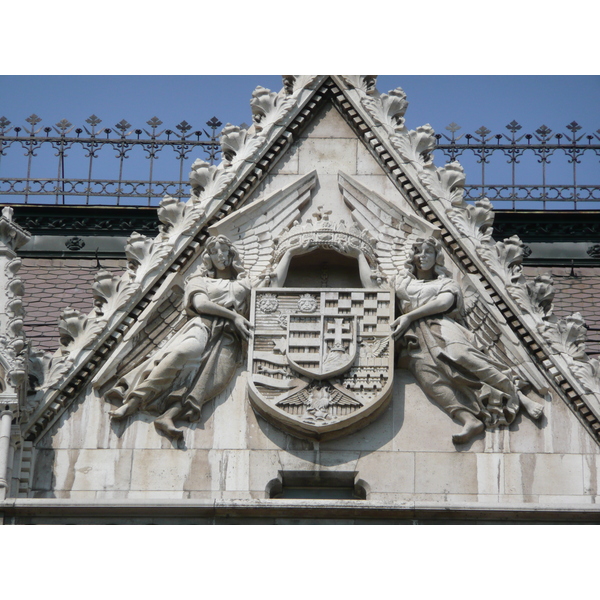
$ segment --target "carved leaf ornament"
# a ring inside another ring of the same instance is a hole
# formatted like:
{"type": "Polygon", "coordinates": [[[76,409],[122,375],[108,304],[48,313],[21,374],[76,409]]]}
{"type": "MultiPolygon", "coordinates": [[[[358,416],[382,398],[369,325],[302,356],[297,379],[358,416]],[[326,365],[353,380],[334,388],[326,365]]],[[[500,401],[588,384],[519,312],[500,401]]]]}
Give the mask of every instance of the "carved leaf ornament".
{"type": "Polygon", "coordinates": [[[191,231],[199,220],[206,214],[201,204],[189,202],[182,202],[177,199],[169,197],[165,197],[160,203],[157,213],[159,220],[162,225],[160,226],[161,232],[166,241],[177,239],[181,236],[189,235],[191,231]]]}
{"type": "Polygon", "coordinates": [[[283,97],[276,93],[272,92],[268,89],[258,86],[252,94],[251,105],[253,120],[256,132],[260,133],[265,132],[273,125],[279,124],[285,116],[295,104],[295,98],[283,97]]]}
{"type": "Polygon", "coordinates": [[[144,235],[134,232],[130,237],[125,248],[126,256],[129,264],[128,271],[132,281],[139,283],[149,274],[153,272],[161,266],[163,262],[172,252],[172,246],[161,243],[157,238],[151,239],[144,235]]]}
{"type": "Polygon", "coordinates": [[[234,179],[235,175],[234,171],[225,170],[214,165],[211,165],[199,159],[193,163],[189,177],[192,188],[193,199],[203,205],[210,199],[218,197],[224,192],[228,184],[234,179]]]}
{"type": "Polygon", "coordinates": [[[404,129],[404,115],[408,106],[405,93],[400,87],[376,98],[369,96],[363,96],[360,101],[366,109],[371,115],[376,123],[387,127],[392,133],[397,130],[404,129]]]}
{"type": "Polygon", "coordinates": [[[138,284],[126,280],[103,269],[96,274],[94,283],[92,285],[96,315],[100,318],[105,318],[123,308],[139,287],[138,284]]]}
{"type": "Polygon", "coordinates": [[[476,241],[476,245],[488,245],[492,242],[491,237],[493,229],[494,215],[491,203],[487,198],[476,201],[474,205],[465,203],[464,205],[458,207],[454,206],[448,209],[448,214],[451,220],[461,235],[476,241]]]}
{"type": "Polygon", "coordinates": [[[432,162],[432,153],[435,148],[437,142],[433,128],[428,124],[407,132],[403,135],[391,135],[390,140],[392,144],[398,151],[404,162],[410,163],[421,169],[432,162]]]}

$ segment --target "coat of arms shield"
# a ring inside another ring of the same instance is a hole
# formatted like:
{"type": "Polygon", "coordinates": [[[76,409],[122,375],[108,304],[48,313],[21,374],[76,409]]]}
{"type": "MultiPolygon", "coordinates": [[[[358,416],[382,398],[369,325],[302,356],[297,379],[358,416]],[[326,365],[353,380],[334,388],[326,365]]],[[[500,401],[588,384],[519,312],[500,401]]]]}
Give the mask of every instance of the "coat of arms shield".
{"type": "Polygon", "coordinates": [[[393,381],[393,343],[390,326],[394,318],[394,295],[392,291],[363,289],[264,288],[253,291],[251,316],[253,335],[249,350],[249,396],[256,410],[274,424],[297,435],[319,439],[337,437],[366,425],[383,409],[390,395],[393,381]]]}

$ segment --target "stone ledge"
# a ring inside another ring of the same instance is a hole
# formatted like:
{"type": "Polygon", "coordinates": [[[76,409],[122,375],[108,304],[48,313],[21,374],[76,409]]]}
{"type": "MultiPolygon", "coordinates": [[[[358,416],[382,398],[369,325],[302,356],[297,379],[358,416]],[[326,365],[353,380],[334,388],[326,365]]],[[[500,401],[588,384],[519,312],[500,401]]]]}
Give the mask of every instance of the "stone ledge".
{"type": "Polygon", "coordinates": [[[0,513],[3,522],[60,522],[79,520],[93,520],[100,523],[104,519],[140,520],[145,519],[178,520],[189,522],[194,519],[222,524],[232,519],[248,523],[268,520],[274,522],[284,519],[299,521],[337,520],[342,521],[355,520],[363,522],[373,521],[389,523],[409,522],[414,524],[425,523],[531,523],[538,522],[571,524],[578,523],[600,523],[600,505],[588,505],[556,504],[543,506],[520,503],[463,503],[459,504],[424,502],[379,503],[360,500],[284,500],[204,501],[188,500],[151,501],[106,500],[94,502],[59,499],[8,499],[0,503],[0,513]]]}

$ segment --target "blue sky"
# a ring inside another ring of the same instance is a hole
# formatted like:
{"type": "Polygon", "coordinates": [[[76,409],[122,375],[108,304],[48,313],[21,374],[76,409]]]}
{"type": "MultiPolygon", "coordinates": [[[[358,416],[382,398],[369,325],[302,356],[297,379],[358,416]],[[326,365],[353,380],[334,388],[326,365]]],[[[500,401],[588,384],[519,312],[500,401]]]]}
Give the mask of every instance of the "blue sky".
{"type": "MultiPolygon", "coordinates": [[[[15,125],[23,125],[26,118],[34,113],[43,119],[41,125],[53,125],[63,118],[80,127],[88,116],[94,114],[103,120],[103,126],[112,127],[124,118],[135,127],[143,127],[148,119],[157,116],[171,129],[184,119],[196,128],[215,115],[224,123],[251,123],[249,100],[257,84],[278,91],[281,87],[281,77],[277,75],[216,76],[0,76],[0,116],[4,116],[15,125]]],[[[429,122],[440,133],[452,120],[462,126],[464,132],[472,132],[483,124],[495,133],[505,132],[505,126],[514,119],[523,126],[523,130],[532,131],[544,124],[556,131],[562,131],[574,119],[588,132],[600,129],[600,76],[443,76],[385,75],[378,78],[377,88],[382,92],[401,86],[408,95],[410,105],[405,118],[410,129],[429,122]]]]}
{"type": "MultiPolygon", "coordinates": [[[[208,129],[205,122],[215,116],[222,122],[238,125],[251,123],[250,97],[257,85],[278,91],[282,86],[281,75],[214,76],[138,76],[134,75],[94,76],[0,76],[0,115],[11,121],[12,126],[28,126],[24,120],[34,113],[42,119],[37,128],[54,125],[65,118],[76,127],[83,127],[87,118],[93,114],[102,120],[101,128],[112,128],[124,118],[135,128],[150,130],[147,121],[156,115],[163,123],[159,129],[174,129],[184,119],[195,129],[208,129]]],[[[518,134],[533,133],[543,124],[555,132],[570,135],[567,125],[575,120],[582,128],[578,134],[600,134],[600,76],[437,76],[386,75],[378,77],[377,86],[382,93],[401,86],[408,96],[407,126],[412,129],[429,122],[437,133],[450,134],[445,128],[453,121],[462,127],[456,135],[472,133],[483,125],[494,134],[509,134],[506,125],[515,119],[522,127],[518,134]]],[[[0,175],[19,178],[25,175],[28,160],[15,145],[0,162],[0,175]]],[[[541,182],[541,168],[532,152],[520,159],[517,183],[537,185],[541,182]]],[[[598,185],[598,157],[588,151],[578,166],[578,184],[598,185]]],[[[565,154],[553,157],[547,183],[564,184],[572,183],[572,171],[565,154]]],[[[508,184],[512,173],[507,161],[497,152],[491,167],[486,167],[486,182],[494,184],[508,184]]],[[[56,163],[51,147],[45,147],[36,159],[32,177],[56,177],[56,163]]],[[[171,151],[155,164],[155,179],[177,179],[180,167],[171,151]]],[[[96,162],[95,177],[115,179],[118,161],[106,149],[103,153],[105,162],[96,162]]],[[[69,153],[66,177],[86,177],[87,163],[74,150],[69,153]]],[[[459,159],[467,174],[467,183],[477,183],[482,170],[474,155],[465,154],[459,159]]],[[[138,150],[139,161],[128,160],[126,178],[141,179],[147,178],[148,163],[138,150]]],[[[197,157],[207,159],[202,153],[194,151],[188,162],[197,157]]],[[[447,160],[438,155],[435,160],[439,166],[447,160]]],[[[36,201],[55,201],[37,196],[36,201]]],[[[555,208],[570,208],[568,204],[555,208]]]]}
{"type": "MultiPolygon", "coordinates": [[[[0,114],[21,127],[32,112],[43,119],[38,127],[50,126],[65,118],[79,128],[92,113],[102,120],[102,127],[113,127],[124,118],[135,128],[147,128],[146,121],[157,115],[170,130],[184,119],[198,130],[212,117],[237,125],[251,122],[249,100],[256,85],[279,91],[283,72],[387,73],[377,80],[381,93],[401,86],[408,95],[407,125],[411,129],[429,122],[441,134],[452,121],[463,127],[458,134],[472,133],[484,124],[494,134],[507,132],[506,125],[516,119],[529,134],[544,124],[555,132],[568,133],[566,125],[576,120],[586,134],[599,130],[600,83],[596,32],[600,5],[572,0],[568,8],[535,1],[506,0],[501,4],[459,0],[431,0],[427,3],[398,3],[378,7],[360,6],[360,12],[309,0],[301,6],[266,0],[258,6],[248,4],[203,6],[184,0],[177,0],[149,9],[134,2],[105,0],[100,8],[62,0],[51,3],[34,1],[26,4],[12,4],[4,9],[3,45],[7,51],[0,72],[0,114]],[[237,75],[259,72],[271,75],[237,75]]],[[[597,157],[586,158],[587,183],[597,183],[597,157]]],[[[461,158],[471,183],[477,166],[461,158]]],[[[171,169],[161,160],[162,178],[170,178],[171,169]]],[[[553,172],[563,179],[567,172],[554,163],[553,172]]],[[[506,164],[503,171],[496,182],[506,182],[506,164]]],[[[1,170],[6,171],[11,162],[5,158],[1,170]]],[[[537,175],[525,183],[537,184],[537,175]]]]}

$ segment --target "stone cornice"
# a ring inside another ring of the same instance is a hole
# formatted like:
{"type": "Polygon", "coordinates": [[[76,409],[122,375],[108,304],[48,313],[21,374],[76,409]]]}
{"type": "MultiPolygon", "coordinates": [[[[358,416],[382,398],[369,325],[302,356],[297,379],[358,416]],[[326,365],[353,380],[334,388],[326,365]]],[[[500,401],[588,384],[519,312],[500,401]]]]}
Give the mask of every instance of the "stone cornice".
{"type": "Polygon", "coordinates": [[[564,523],[600,523],[600,505],[590,504],[557,504],[541,506],[531,503],[467,503],[414,501],[393,503],[359,500],[287,500],[269,499],[225,501],[221,500],[205,501],[188,500],[146,501],[121,499],[84,502],[67,499],[37,499],[15,498],[0,502],[0,514],[8,525],[13,519],[16,523],[39,522],[44,523],[61,522],[101,522],[105,519],[124,519],[142,522],[164,519],[205,523],[250,522],[268,519],[276,520],[287,519],[301,520],[336,519],[368,523],[375,520],[390,523],[410,522],[414,524],[425,523],[564,523]]]}
{"type": "Polygon", "coordinates": [[[33,235],[77,235],[81,236],[116,235],[129,236],[132,231],[154,234],[158,233],[157,211],[155,207],[107,207],[43,205],[19,205],[14,207],[14,219],[25,229],[33,235]]]}

